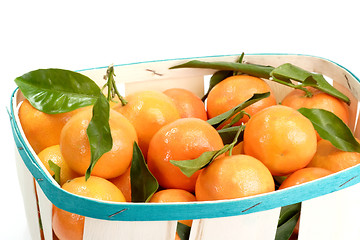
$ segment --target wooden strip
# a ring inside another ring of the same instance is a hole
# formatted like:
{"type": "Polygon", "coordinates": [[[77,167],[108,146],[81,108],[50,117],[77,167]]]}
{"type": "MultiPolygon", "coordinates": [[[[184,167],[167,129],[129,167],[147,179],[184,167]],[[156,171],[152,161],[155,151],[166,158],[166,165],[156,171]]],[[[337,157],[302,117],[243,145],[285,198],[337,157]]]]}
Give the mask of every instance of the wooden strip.
{"type": "MultiPolygon", "coordinates": [[[[17,174],[19,179],[19,183],[21,190],[24,202],[25,211],[28,225],[31,237],[34,240],[41,240],[41,236],[40,232],[38,212],[37,205],[35,190],[33,179],[33,177],[29,171],[26,167],[17,150],[16,151],[16,160],[17,174]]],[[[24,151],[21,148],[20,151],[24,151]]]]}
{"type": "Polygon", "coordinates": [[[112,221],[95,219],[86,217],[85,222],[83,240],[91,240],[100,239],[104,240],[111,239],[130,239],[138,240],[136,239],[147,240],[168,240],[175,239],[177,221],[160,221],[144,222],[140,221],[136,222],[124,221],[112,221]]]}
{"type": "Polygon", "coordinates": [[[360,239],[360,229],[356,220],[360,214],[360,207],[359,203],[360,199],[360,184],[356,184],[348,188],[329,194],[303,202],[302,206],[300,219],[299,240],[320,239],[334,240],[345,239],[360,239]]]}
{"type": "Polygon", "coordinates": [[[38,202],[42,224],[45,240],[52,240],[53,238],[52,225],[52,209],[53,205],[52,204],[47,198],[40,187],[38,183],[36,181],[36,190],[38,198],[38,202]]]}
{"type": "Polygon", "coordinates": [[[193,222],[189,240],[200,240],[202,239],[207,240],[230,239],[239,239],[254,240],[258,239],[265,240],[273,240],[275,237],[280,210],[280,207],[275,209],[238,216],[230,217],[206,219],[194,220],[193,222]]]}

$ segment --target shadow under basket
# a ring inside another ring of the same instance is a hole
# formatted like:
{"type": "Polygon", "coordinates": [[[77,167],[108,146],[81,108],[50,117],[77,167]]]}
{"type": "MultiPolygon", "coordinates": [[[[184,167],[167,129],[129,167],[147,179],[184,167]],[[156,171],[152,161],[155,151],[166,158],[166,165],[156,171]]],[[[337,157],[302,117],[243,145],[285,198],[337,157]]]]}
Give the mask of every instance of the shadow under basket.
{"type": "MultiPolygon", "coordinates": [[[[27,141],[20,125],[17,112],[23,97],[20,91],[16,89],[11,100],[11,122],[16,148],[17,170],[32,239],[41,239],[40,226],[46,240],[53,239],[52,228],[52,204],[64,210],[85,216],[85,225],[83,239],[142,239],[166,240],[175,238],[177,220],[194,219],[190,234],[190,239],[257,239],[261,240],[274,239],[281,207],[302,201],[299,235],[299,239],[360,239],[360,228],[357,220],[360,215],[360,166],[356,166],[318,180],[290,188],[256,196],[230,200],[187,203],[150,204],[146,203],[115,203],[93,200],[63,191],[47,172],[27,141]]],[[[163,90],[174,87],[187,88],[201,97],[204,93],[204,83],[215,70],[185,68],[169,70],[172,66],[183,63],[194,58],[185,59],[165,60],[119,65],[115,66],[116,80],[124,95],[140,90],[163,90]]],[[[244,61],[257,64],[268,65],[276,67],[284,63],[291,63],[312,72],[323,74],[338,89],[351,98],[349,128],[359,137],[359,126],[357,118],[360,87],[359,80],[345,68],[331,61],[314,56],[283,54],[256,54],[245,56],[244,61]]],[[[81,73],[88,76],[100,85],[104,84],[103,76],[106,72],[106,67],[82,70],[81,73]]],[[[279,103],[291,89],[267,80],[279,103]]],[[[195,59],[207,61],[236,61],[238,55],[203,57],[195,59]]]]}

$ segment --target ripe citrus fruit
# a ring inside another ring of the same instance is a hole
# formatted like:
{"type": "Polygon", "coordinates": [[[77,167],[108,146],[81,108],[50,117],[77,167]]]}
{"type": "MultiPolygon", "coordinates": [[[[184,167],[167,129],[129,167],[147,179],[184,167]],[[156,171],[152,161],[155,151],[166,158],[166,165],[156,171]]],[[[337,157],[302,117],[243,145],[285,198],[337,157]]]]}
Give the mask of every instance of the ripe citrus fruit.
{"type": "MultiPolygon", "coordinates": [[[[136,131],[130,122],[123,116],[114,110],[110,110],[110,118],[109,122],[113,141],[113,146],[111,150],[103,155],[98,161],[93,169],[92,174],[93,175],[105,178],[114,178],[124,173],[131,163],[134,141],[137,141],[136,131]]],[[[89,140],[86,131],[87,128],[92,116],[92,108],[86,108],[72,117],[64,127],[61,134],[60,143],[61,152],[65,160],[71,168],[79,174],[84,175],[90,163],[90,156],[91,156],[89,140]]]]}
{"type": "Polygon", "coordinates": [[[120,189],[124,196],[126,200],[126,202],[131,202],[131,185],[130,170],[130,166],[126,171],[126,172],[119,176],[115,178],[109,179],[109,181],[110,181],[120,189]]]}
{"type": "Polygon", "coordinates": [[[310,120],[305,117],[297,111],[289,107],[277,105],[267,108],[257,113],[247,122],[244,134],[244,150],[245,154],[253,156],[263,162],[269,169],[272,174],[278,176],[286,175],[306,166],[311,160],[315,153],[317,144],[316,133],[310,120]]]}
{"type": "Polygon", "coordinates": [[[313,95],[310,97],[306,97],[304,91],[297,89],[292,91],[282,100],[281,105],[288,106],[297,109],[304,107],[305,108],[312,108],[323,109],[329,111],[333,113],[341,119],[342,119],[345,124],[348,124],[349,116],[349,109],[346,103],[330,95],[319,90],[314,88],[309,87],[307,88],[313,95]]]}
{"type": "Polygon", "coordinates": [[[74,178],[79,177],[79,175],[70,168],[64,159],[61,153],[59,145],[53,145],[55,146],[48,147],[41,151],[38,155],[39,158],[46,168],[47,170],[50,174],[53,177],[54,173],[50,168],[49,164],[49,160],[50,160],[54,163],[60,167],[60,185],[62,186],[65,182],[74,178]]]}
{"type": "Polygon", "coordinates": [[[307,182],[315,180],[331,174],[334,172],[323,168],[314,167],[311,167],[307,168],[299,169],[287,177],[282,183],[278,189],[282,189],[301,184],[307,182]]]}
{"type": "MultiPolygon", "coordinates": [[[[263,80],[259,78],[251,76],[245,75],[235,75],[227,78],[221,82],[216,85],[209,93],[207,101],[207,105],[208,117],[212,118],[225,112],[231,109],[253,96],[254,93],[260,93],[271,92],[271,90],[267,83],[263,80]]],[[[251,105],[243,110],[251,116],[262,109],[276,104],[276,99],[272,93],[268,98],[263,99],[251,105]]],[[[236,125],[239,125],[248,121],[248,116],[245,116],[241,119],[240,119],[236,125]]]]}
{"type": "Polygon", "coordinates": [[[181,119],[182,118],[186,118],[191,117],[199,118],[206,121],[207,119],[207,114],[204,103],[202,101],[199,97],[192,92],[188,90],[180,88],[170,88],[172,89],[168,89],[163,92],[165,94],[171,98],[175,104],[180,114],[181,119]]]}
{"type": "Polygon", "coordinates": [[[354,152],[348,152],[340,150],[335,147],[327,140],[321,139],[318,143],[317,150],[315,155],[307,167],[318,167],[327,169],[334,172],[337,172],[356,165],[360,163],[360,153],[354,152]]]}
{"type": "Polygon", "coordinates": [[[241,154],[239,155],[228,156],[215,160],[207,167],[203,169],[198,178],[196,184],[195,194],[198,201],[220,200],[225,199],[231,199],[245,197],[273,191],[275,190],[275,184],[272,176],[270,172],[263,163],[251,156],[241,154]]]}
{"type": "Polygon", "coordinates": [[[147,156],[148,146],[151,139],[154,134],[163,126],[175,120],[180,118],[179,113],[175,105],[171,99],[162,92],[154,91],[140,91],[129,95],[125,97],[128,102],[124,107],[120,104],[113,108],[113,109],[121,113],[132,123],[136,130],[138,136],[139,142],[139,146],[142,152],[145,157],[147,156]]]}
{"type": "Polygon", "coordinates": [[[199,172],[199,170],[190,177],[188,177],[181,172],[179,168],[173,165],[168,161],[173,160],[189,160],[197,158],[204,152],[209,151],[219,150],[224,146],[221,138],[217,131],[209,124],[205,121],[195,118],[182,118],[164,126],[154,135],[150,143],[147,161],[149,169],[156,178],[161,186],[165,188],[174,188],[183,189],[193,193],[195,186],[195,182],[199,172]]]}
{"type": "Polygon", "coordinates": [[[71,112],[56,114],[48,114],[40,111],[35,108],[30,104],[28,100],[24,100],[21,105],[19,109],[19,119],[25,135],[36,154],[48,147],[59,144],[61,131],[63,127],[70,118],[74,114],[79,110],[75,110],[71,112]]]}
{"type": "MultiPolygon", "coordinates": [[[[187,191],[180,189],[167,189],[156,192],[153,196],[152,196],[149,202],[152,203],[160,203],[179,202],[192,202],[196,201],[196,199],[194,195],[187,191]]],[[[180,220],[179,222],[191,227],[192,223],[192,220],[180,220]]]]}
{"type": "MultiPolygon", "coordinates": [[[[62,187],[65,190],[71,193],[91,198],[107,201],[121,202],[125,202],[125,198],[119,189],[109,181],[99,177],[91,176],[86,182],[84,177],[79,177],[65,183],[62,187]]],[[[77,214],[71,213],[58,208],[55,206],[53,206],[53,214],[52,221],[53,229],[55,233],[58,238],[64,240],[68,239],[70,240],[83,239],[84,223],[84,217],[77,214]]]]}

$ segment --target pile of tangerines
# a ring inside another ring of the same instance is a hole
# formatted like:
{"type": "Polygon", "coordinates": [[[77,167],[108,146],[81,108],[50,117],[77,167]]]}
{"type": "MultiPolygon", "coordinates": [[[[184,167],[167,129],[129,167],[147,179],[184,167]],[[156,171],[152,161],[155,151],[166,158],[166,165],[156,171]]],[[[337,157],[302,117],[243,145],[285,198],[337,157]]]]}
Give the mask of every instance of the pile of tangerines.
{"type": "MultiPolygon", "coordinates": [[[[125,97],[127,101],[126,105],[111,103],[110,118],[109,122],[113,141],[112,150],[104,154],[94,167],[90,177],[86,182],[84,175],[90,163],[90,148],[86,130],[91,118],[92,107],[85,107],[71,112],[51,115],[38,111],[26,100],[20,105],[19,116],[23,130],[30,144],[50,174],[54,174],[49,165],[49,160],[61,167],[60,184],[63,189],[72,193],[97,199],[122,202],[131,202],[130,169],[133,151],[133,142],[137,142],[145,158],[148,168],[160,185],[160,189],[150,199],[150,203],[205,201],[237,198],[275,191],[274,176],[286,176],[279,189],[301,184],[331,174],[360,163],[360,153],[344,152],[336,148],[328,141],[320,138],[310,121],[296,110],[302,107],[324,109],[334,113],[347,124],[349,120],[349,112],[348,105],[336,98],[313,88],[308,88],[313,97],[306,97],[302,90],[294,90],[278,104],[269,86],[263,79],[247,75],[234,75],[218,83],[209,93],[206,105],[200,98],[190,91],[182,88],[173,88],[162,92],[149,90],[136,92],[125,97]],[[234,124],[245,125],[243,140],[230,151],[221,155],[204,168],[197,171],[189,177],[183,174],[179,168],[170,163],[170,160],[183,161],[197,158],[205,152],[219,150],[225,146],[217,130],[206,121],[227,111],[248,99],[255,93],[271,92],[269,96],[245,108],[246,114],[234,124]]],[[[59,239],[82,239],[84,221],[84,217],[53,207],[53,231],[59,239]]],[[[182,223],[191,226],[191,219],[182,223]]]]}

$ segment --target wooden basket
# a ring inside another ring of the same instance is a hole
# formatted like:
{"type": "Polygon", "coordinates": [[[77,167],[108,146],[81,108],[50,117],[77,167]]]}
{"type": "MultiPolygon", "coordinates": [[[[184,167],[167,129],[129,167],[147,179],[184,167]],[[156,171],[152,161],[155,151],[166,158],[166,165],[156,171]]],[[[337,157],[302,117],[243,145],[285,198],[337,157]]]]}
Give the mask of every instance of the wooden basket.
{"type": "MultiPolygon", "coordinates": [[[[45,240],[52,239],[52,204],[64,210],[85,216],[85,226],[83,239],[143,239],[166,240],[175,238],[177,220],[194,219],[190,236],[190,240],[199,239],[274,239],[281,206],[302,202],[299,239],[360,239],[360,228],[357,222],[360,211],[360,166],[356,166],[309,183],[270,193],[240,199],[189,203],[148,204],[142,203],[116,203],[94,200],[64,192],[48,173],[30,146],[19,123],[17,111],[23,97],[20,91],[16,90],[11,100],[11,124],[16,145],[17,167],[30,231],[33,239],[40,239],[39,220],[40,214],[45,240]]],[[[185,62],[191,59],[176,59],[119,65],[115,66],[116,80],[126,94],[143,89],[164,90],[173,87],[181,87],[191,90],[200,96],[204,93],[204,82],[215,70],[195,69],[179,69],[169,70],[169,67],[185,62]]],[[[349,126],[358,138],[360,129],[357,118],[360,87],[359,80],[353,74],[343,67],[326,59],[311,56],[282,54],[245,55],[245,62],[275,66],[288,62],[312,72],[323,74],[338,89],[351,98],[349,126]]],[[[100,85],[104,84],[103,76],[107,67],[100,67],[81,71],[100,85]]],[[[268,81],[278,102],[292,89],[268,81]]],[[[236,61],[237,55],[196,58],[207,61],[236,61]]]]}

